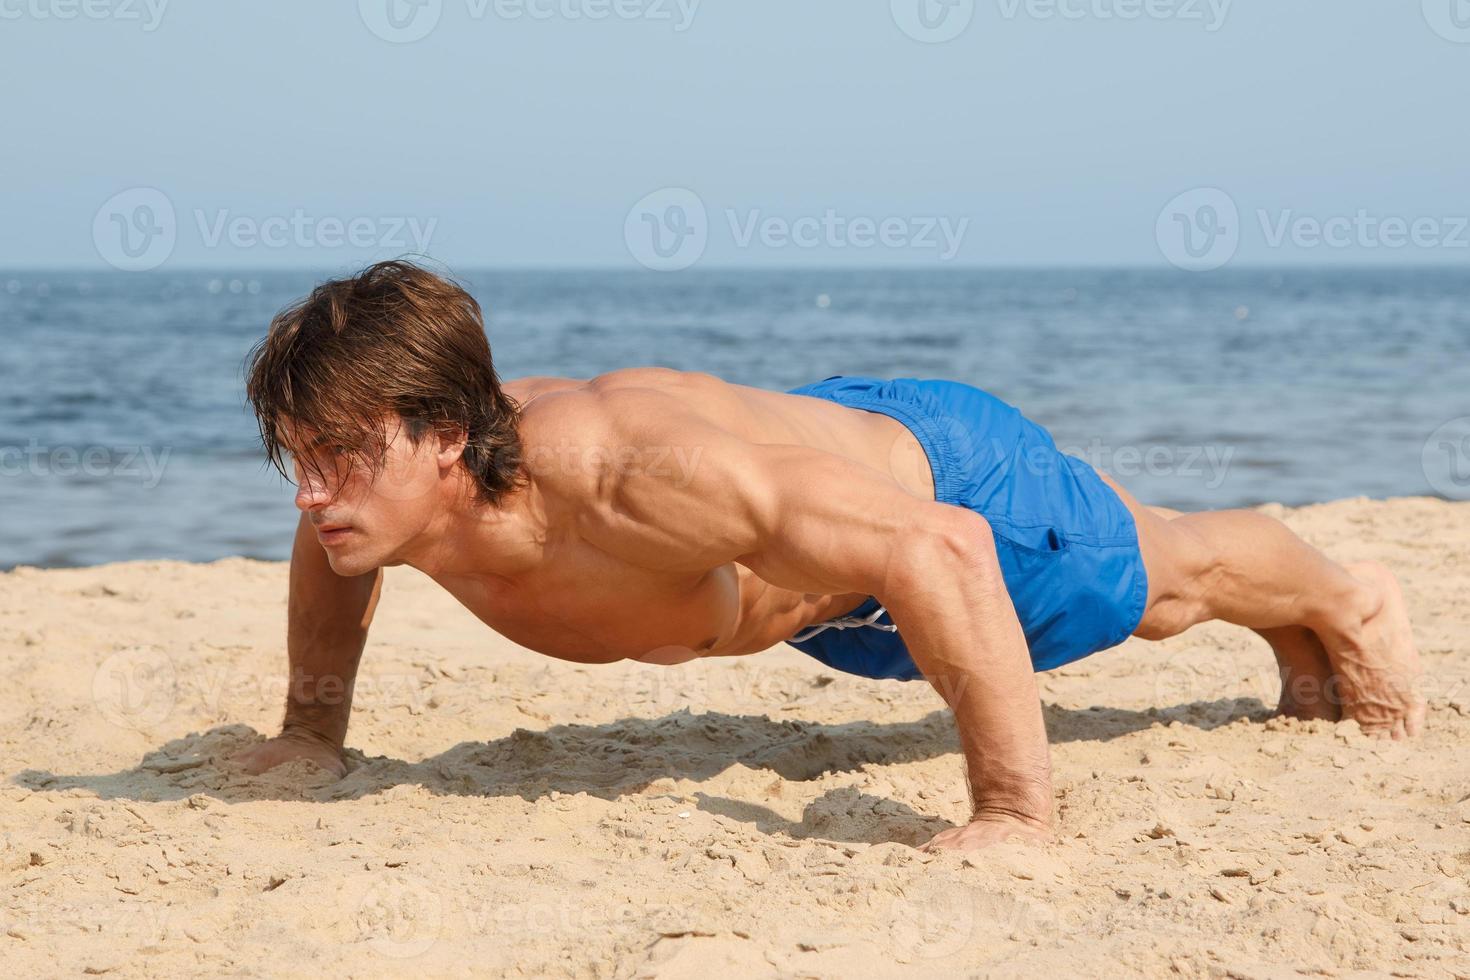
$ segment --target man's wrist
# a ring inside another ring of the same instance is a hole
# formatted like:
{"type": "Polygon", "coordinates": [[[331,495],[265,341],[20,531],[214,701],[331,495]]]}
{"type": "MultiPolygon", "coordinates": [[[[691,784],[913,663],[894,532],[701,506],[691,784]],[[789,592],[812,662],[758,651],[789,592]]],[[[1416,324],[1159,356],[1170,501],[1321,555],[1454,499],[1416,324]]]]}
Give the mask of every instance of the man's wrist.
{"type": "Polygon", "coordinates": [[[320,726],[304,720],[289,718],[282,723],[280,737],[289,738],[318,743],[339,751],[343,748],[345,737],[340,737],[330,730],[325,730],[320,726]]]}
{"type": "Polygon", "coordinates": [[[1049,831],[1053,829],[1052,815],[1049,811],[1043,814],[1025,811],[1006,805],[983,804],[975,808],[971,817],[971,822],[1000,822],[1017,823],[1041,831],[1049,831]]]}
{"type": "Polygon", "coordinates": [[[1049,774],[1013,774],[1001,781],[992,772],[986,780],[972,780],[973,820],[990,819],[1008,819],[1042,829],[1051,829],[1053,822],[1054,798],[1049,774]]]}

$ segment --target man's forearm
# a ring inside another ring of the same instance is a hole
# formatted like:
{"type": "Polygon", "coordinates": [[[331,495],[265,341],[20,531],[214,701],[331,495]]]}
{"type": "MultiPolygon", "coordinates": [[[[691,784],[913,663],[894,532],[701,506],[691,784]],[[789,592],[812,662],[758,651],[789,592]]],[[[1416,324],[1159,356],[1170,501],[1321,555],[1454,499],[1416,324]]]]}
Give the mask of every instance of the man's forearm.
{"type": "Polygon", "coordinates": [[[973,534],[942,538],[907,556],[895,575],[885,604],[918,667],[952,708],[966,760],[975,818],[1009,817],[1036,825],[1050,825],[1053,805],[1047,737],[1028,647],[996,562],[988,527],[978,522],[973,534]]]}
{"type": "Polygon", "coordinates": [[[356,673],[381,587],[382,571],[350,578],[338,575],[332,570],[309,524],[304,519],[296,535],[291,564],[288,627],[289,684],[282,732],[309,735],[341,748],[346,736],[356,673]]]}

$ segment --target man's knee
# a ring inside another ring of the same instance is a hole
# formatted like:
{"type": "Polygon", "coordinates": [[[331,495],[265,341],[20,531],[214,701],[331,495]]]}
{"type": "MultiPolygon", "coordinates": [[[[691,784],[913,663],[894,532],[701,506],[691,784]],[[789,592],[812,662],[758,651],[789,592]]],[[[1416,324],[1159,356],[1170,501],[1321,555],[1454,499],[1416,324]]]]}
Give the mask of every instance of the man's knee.
{"type": "Polygon", "coordinates": [[[1210,597],[1226,571],[1222,558],[1205,537],[1189,526],[1187,521],[1157,522],[1152,529],[1152,566],[1147,569],[1150,577],[1149,602],[1135,635],[1148,640],[1167,639],[1214,617],[1210,597]]]}

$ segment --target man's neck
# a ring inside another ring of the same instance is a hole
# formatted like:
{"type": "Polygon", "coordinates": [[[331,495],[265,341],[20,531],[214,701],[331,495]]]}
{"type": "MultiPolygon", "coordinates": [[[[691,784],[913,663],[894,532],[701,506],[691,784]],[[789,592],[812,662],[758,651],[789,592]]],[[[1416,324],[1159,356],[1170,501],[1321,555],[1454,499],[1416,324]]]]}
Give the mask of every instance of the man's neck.
{"type": "Polygon", "coordinates": [[[411,566],[437,580],[492,577],[513,578],[539,565],[543,554],[547,527],[545,502],[534,480],[527,478],[493,505],[478,498],[471,480],[464,478],[446,482],[440,507],[426,528],[398,553],[397,562],[411,566]]]}

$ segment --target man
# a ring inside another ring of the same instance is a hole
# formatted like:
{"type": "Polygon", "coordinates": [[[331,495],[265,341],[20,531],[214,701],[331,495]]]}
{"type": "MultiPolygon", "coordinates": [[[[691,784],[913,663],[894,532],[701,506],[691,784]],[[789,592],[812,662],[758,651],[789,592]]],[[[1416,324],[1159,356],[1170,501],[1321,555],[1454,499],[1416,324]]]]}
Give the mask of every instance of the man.
{"type": "Polygon", "coordinates": [[[1374,563],[1339,567],[1268,516],[1248,511],[1185,514],[1146,507],[1081,461],[1059,454],[1045,431],[990,395],[956,382],[833,377],[784,393],[727,383],[707,374],[657,369],[623,369],[585,381],[550,378],[498,381],[477,303],[456,284],[406,262],[387,262],[323,286],[278,316],[252,358],[248,389],[271,460],[294,469],[301,512],[291,563],[288,645],[292,681],[282,734],[241,754],[251,772],[303,758],[341,775],[353,680],[387,565],[409,564],[433,578],[490,627],[531,650],[587,664],[633,659],[664,664],[756,653],[786,640],[831,667],[872,677],[928,680],[954,712],[974,804],[971,823],[939,833],[927,847],[974,848],[1014,835],[1045,839],[1053,823],[1048,743],[1033,674],[1137,637],[1159,640],[1213,618],[1255,629],[1275,650],[1284,684],[1280,710],[1299,717],[1355,718],[1370,732],[1404,738],[1422,726],[1418,662],[1402,597],[1391,573],[1374,563]]]}

